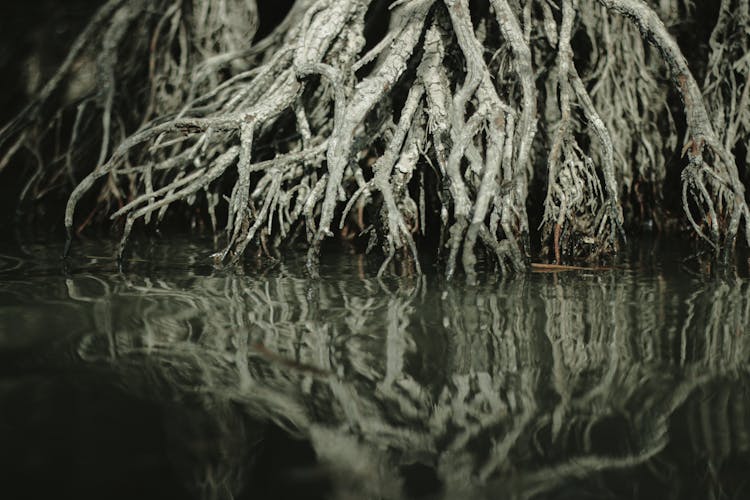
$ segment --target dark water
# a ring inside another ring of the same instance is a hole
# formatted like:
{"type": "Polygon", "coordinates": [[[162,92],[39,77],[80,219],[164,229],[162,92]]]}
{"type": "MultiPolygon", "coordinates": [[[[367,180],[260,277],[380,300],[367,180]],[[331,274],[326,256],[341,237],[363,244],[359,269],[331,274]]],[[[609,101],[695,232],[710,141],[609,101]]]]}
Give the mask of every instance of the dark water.
{"type": "Polygon", "coordinates": [[[260,261],[243,270],[213,268],[209,246],[173,241],[137,246],[128,268],[119,271],[107,246],[81,243],[69,263],[59,261],[60,245],[4,246],[0,255],[0,498],[159,498],[328,498],[345,499],[584,498],[663,499],[750,498],[750,389],[750,281],[740,276],[713,277],[678,250],[643,243],[614,269],[532,274],[503,281],[488,279],[476,286],[445,282],[436,275],[373,278],[379,263],[347,253],[324,259],[319,282],[306,278],[301,257],[287,257],[283,264],[260,261]]]}

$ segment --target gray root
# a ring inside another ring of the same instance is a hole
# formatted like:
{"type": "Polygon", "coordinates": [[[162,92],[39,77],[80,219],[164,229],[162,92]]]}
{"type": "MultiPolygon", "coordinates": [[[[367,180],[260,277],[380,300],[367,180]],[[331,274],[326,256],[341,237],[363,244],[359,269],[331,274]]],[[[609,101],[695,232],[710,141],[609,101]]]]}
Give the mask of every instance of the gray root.
{"type": "Polygon", "coordinates": [[[77,66],[96,65],[98,77],[68,104],[76,110],[70,137],[49,162],[42,159],[25,192],[44,191],[58,177],[76,181],[64,215],[69,235],[84,228],[90,217],[75,226],[77,208],[86,194],[97,188],[99,208],[125,221],[122,250],[136,221],[162,220],[168,208],[179,202],[204,206],[215,232],[223,224],[224,248],[216,257],[237,260],[251,247],[269,252],[298,237],[309,245],[308,262],[314,273],[322,242],[336,231],[341,238],[369,234],[385,255],[381,274],[396,257],[419,265],[420,241],[438,241],[446,250],[445,272],[450,278],[460,266],[473,281],[479,254],[488,255],[503,271],[524,270],[530,257],[529,240],[533,234],[526,208],[533,179],[546,179],[541,226],[542,245],[555,261],[614,253],[623,239],[626,216],[646,218],[644,191],[658,203],[667,168],[664,152],[677,149],[676,130],[660,79],[668,73],[683,102],[689,132],[683,147],[689,162],[682,175],[682,202],[692,229],[716,249],[732,249],[743,224],[750,243],[750,215],[732,149],[746,142],[750,131],[747,37],[735,36],[749,27],[748,0],[722,0],[703,89],[699,86],[669,29],[681,0],[491,0],[481,8],[466,0],[402,0],[389,5],[390,16],[377,17],[378,0],[299,0],[272,33],[254,40],[260,17],[255,0],[160,0],[118,0],[103,5],[76,42],[61,67],[29,108],[0,132],[0,170],[23,148],[41,158],[42,140],[60,125],[62,112],[42,120],[40,111],[55,93],[63,92],[77,66]],[[97,167],[88,171],[79,166],[93,129],[98,130],[97,167]],[[574,38],[579,33],[592,43],[585,68],[574,56],[574,38]],[[391,20],[385,35],[367,45],[368,27],[391,20]],[[132,89],[144,86],[142,69],[148,74],[146,97],[139,101],[132,89]],[[635,193],[639,207],[624,200],[635,193]]]}

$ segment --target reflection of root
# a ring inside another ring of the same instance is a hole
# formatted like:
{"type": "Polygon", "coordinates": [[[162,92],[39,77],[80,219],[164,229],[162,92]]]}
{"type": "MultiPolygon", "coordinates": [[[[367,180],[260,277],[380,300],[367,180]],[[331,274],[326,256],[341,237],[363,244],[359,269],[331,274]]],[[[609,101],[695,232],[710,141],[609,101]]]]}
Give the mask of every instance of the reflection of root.
{"type": "MultiPolygon", "coordinates": [[[[624,236],[623,198],[639,181],[661,186],[666,168],[662,151],[676,148],[675,132],[662,139],[659,120],[674,129],[663,89],[649,72],[660,71],[643,40],[648,40],[661,56],[685,105],[690,166],[683,175],[683,200],[692,228],[715,247],[731,248],[743,220],[748,228],[748,210],[731,149],[748,135],[748,85],[732,81],[733,98],[715,82],[731,71],[724,59],[712,56],[706,92],[722,109],[737,110],[711,120],[683,54],[656,13],[642,0],[562,0],[538,3],[491,0],[485,10],[466,0],[416,0],[392,3],[388,16],[378,0],[299,0],[272,33],[251,43],[258,26],[258,11],[254,1],[195,2],[195,13],[176,0],[111,0],[98,12],[36,102],[0,133],[0,169],[22,145],[39,154],[39,167],[24,193],[40,196],[60,179],[77,181],[65,211],[65,223],[72,236],[76,209],[89,191],[98,189],[101,209],[124,221],[121,253],[136,223],[160,222],[171,207],[185,203],[225,238],[218,260],[237,260],[251,247],[273,256],[279,247],[302,238],[309,248],[309,266],[314,273],[323,241],[334,234],[355,240],[367,234],[384,255],[383,274],[389,262],[406,254],[420,273],[419,239],[447,235],[446,274],[450,277],[462,268],[472,280],[480,257],[486,254],[504,273],[528,267],[528,187],[532,177],[547,179],[541,239],[556,261],[614,253],[624,236]],[[37,130],[34,116],[64,88],[74,66],[88,60],[97,66],[96,96],[83,96],[37,130]],[[53,160],[42,160],[43,142],[70,120],[70,137],[56,140],[53,160]],[[99,162],[78,182],[82,154],[94,150],[99,162]],[[571,40],[578,36],[589,39],[593,49],[574,60],[571,40]],[[367,40],[373,26],[389,25],[381,40],[367,40]],[[704,165],[702,154],[710,149],[713,163],[704,165]],[[714,130],[727,131],[722,144],[714,130]]],[[[738,0],[722,0],[720,19],[711,40],[714,53],[748,20],[731,21],[726,14],[738,0]]],[[[743,58],[737,71],[747,71],[743,58]]]]}
{"type": "MultiPolygon", "coordinates": [[[[504,282],[502,287],[446,288],[443,294],[427,288],[435,283],[422,276],[412,285],[401,279],[396,290],[382,287],[376,278],[305,280],[281,263],[278,271],[265,279],[245,278],[233,274],[157,280],[120,275],[109,281],[78,275],[66,280],[68,295],[80,307],[93,312],[98,330],[79,341],[76,359],[96,370],[117,370],[124,388],[174,408],[176,402],[199,402],[223,427],[215,446],[237,452],[241,420],[230,418],[229,410],[277,424],[296,435],[311,439],[318,455],[362,487],[379,489],[378,474],[389,481],[399,477],[399,466],[416,462],[434,465],[448,489],[489,487],[513,474],[525,494],[553,490],[572,477],[588,478],[600,471],[632,467],[661,452],[671,431],[670,420],[697,389],[712,394],[746,388],[750,338],[743,334],[750,319],[750,284],[699,280],[685,303],[661,280],[630,280],[617,271],[594,276],[591,286],[566,286],[564,274],[541,289],[522,277],[504,282]],[[591,435],[606,421],[614,422],[621,440],[597,439],[591,435]]],[[[175,437],[185,444],[184,435],[207,428],[180,421],[175,437]]],[[[718,418],[731,417],[713,398],[705,403],[718,418]]],[[[719,442],[728,435],[720,430],[702,437],[719,442]]],[[[200,413],[184,415],[200,423],[200,413]]],[[[544,265],[554,271],[571,267],[544,265]]],[[[240,460],[220,464],[239,466],[240,460]]]]}

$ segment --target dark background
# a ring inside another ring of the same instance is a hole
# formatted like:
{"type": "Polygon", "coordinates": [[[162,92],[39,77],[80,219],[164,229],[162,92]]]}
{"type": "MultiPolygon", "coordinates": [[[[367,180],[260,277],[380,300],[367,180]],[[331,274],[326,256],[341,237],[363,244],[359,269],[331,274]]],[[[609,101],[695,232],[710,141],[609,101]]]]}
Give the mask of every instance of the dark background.
{"type": "MultiPolygon", "coordinates": [[[[33,92],[39,88],[53,72],[65,56],[70,45],[97,7],[102,4],[102,0],[26,0],[0,2],[0,128],[19,112],[28,101],[33,92]],[[38,68],[40,76],[34,89],[28,75],[31,67],[38,68]]],[[[15,164],[9,164],[0,174],[0,230],[6,230],[14,221],[18,196],[22,186],[24,168],[15,164]]]]}

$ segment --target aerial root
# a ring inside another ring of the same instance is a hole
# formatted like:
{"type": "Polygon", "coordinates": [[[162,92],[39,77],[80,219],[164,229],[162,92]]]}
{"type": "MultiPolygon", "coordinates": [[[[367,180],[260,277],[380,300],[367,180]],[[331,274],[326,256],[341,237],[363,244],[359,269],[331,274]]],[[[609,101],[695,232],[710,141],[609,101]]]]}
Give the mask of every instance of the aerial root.
{"type": "MultiPolygon", "coordinates": [[[[643,0],[597,0],[606,8],[624,15],[636,25],[644,37],[656,47],[670,71],[674,83],[682,98],[686,114],[689,138],[685,146],[688,155],[689,165],[683,173],[683,207],[694,230],[716,250],[726,246],[733,247],[743,217],[748,228],[750,216],[742,182],[739,177],[735,160],[729,149],[719,141],[704,102],[703,94],[689,69],[687,61],[676,42],[670,35],[657,14],[643,0]],[[702,219],[709,227],[711,238],[706,237],[699,224],[691,214],[686,194],[686,187],[692,188],[694,200],[702,213],[702,219]],[[704,163],[705,151],[714,157],[714,166],[704,163]],[[719,220],[719,216],[730,218],[728,224],[719,220]],[[703,179],[705,173],[711,180],[707,185],[703,179]]],[[[750,245],[750,232],[746,232],[746,240],[750,245]]],[[[744,1],[744,13],[747,14],[747,1],[744,1]]],[[[728,2],[722,2],[722,9],[726,9],[728,2]]],[[[725,19],[720,15],[719,24],[725,19]]],[[[748,24],[747,15],[744,22],[748,24]]]]}
{"type": "Polygon", "coordinates": [[[556,262],[615,253],[623,240],[629,195],[641,184],[659,190],[667,170],[663,151],[677,148],[676,132],[660,80],[661,62],[647,53],[646,40],[657,49],[683,99],[688,125],[686,148],[689,163],[682,176],[682,200],[690,226],[716,250],[732,246],[743,223],[750,239],[748,208],[731,149],[747,138],[750,128],[747,41],[729,42],[734,33],[749,25],[746,0],[724,0],[710,43],[712,50],[704,91],[698,87],[677,44],[657,14],[642,0],[560,0],[553,2],[490,0],[488,11],[472,17],[469,0],[413,0],[391,4],[390,20],[367,17],[375,2],[366,0],[298,0],[276,30],[248,45],[258,26],[258,8],[252,0],[236,13],[199,1],[200,13],[181,8],[181,1],[108,1],[74,45],[70,56],[28,110],[0,132],[1,170],[17,150],[40,151],[42,139],[63,119],[58,117],[44,127],[32,128],[34,110],[65,89],[74,65],[89,56],[100,67],[94,93],[79,96],[70,105],[75,112],[71,134],[49,165],[40,160],[30,191],[54,178],[76,180],[65,211],[65,226],[72,239],[76,209],[86,194],[98,188],[102,206],[124,221],[121,254],[137,221],[158,223],[175,203],[196,204],[223,238],[219,261],[237,261],[252,247],[268,253],[299,238],[308,244],[308,267],[314,275],[322,242],[337,232],[345,238],[366,237],[384,253],[380,276],[399,254],[413,260],[419,273],[421,242],[439,240],[448,278],[462,269],[472,282],[483,254],[505,273],[527,269],[529,259],[528,189],[534,178],[546,180],[541,227],[543,245],[556,262]],[[82,173],[78,153],[97,123],[96,168],[82,173]],[[572,40],[579,35],[591,41],[590,61],[573,60],[572,40]],[[388,32],[368,47],[365,36],[371,24],[389,22],[388,32]],[[131,95],[138,75],[148,74],[148,92],[131,95]],[[129,40],[143,34],[146,42],[128,45],[129,40]],[[659,128],[660,120],[672,129],[665,134],[659,128]],[[118,98],[136,103],[126,110],[118,98]],[[719,56],[731,48],[731,62],[719,56]]]}

